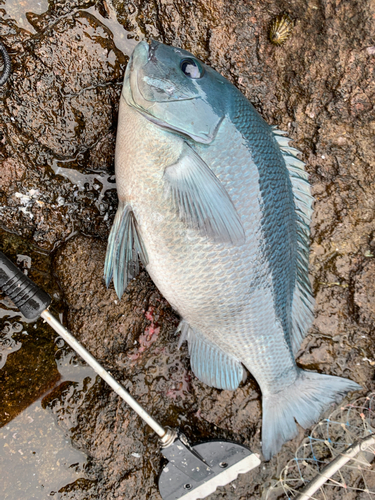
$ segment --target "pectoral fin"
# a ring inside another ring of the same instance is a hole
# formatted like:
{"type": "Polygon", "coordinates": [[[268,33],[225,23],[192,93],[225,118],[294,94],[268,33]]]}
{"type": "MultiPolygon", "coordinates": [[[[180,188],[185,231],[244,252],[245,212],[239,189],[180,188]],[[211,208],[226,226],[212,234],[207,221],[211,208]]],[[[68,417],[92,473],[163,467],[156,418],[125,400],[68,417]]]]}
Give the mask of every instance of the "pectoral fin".
{"type": "Polygon", "coordinates": [[[114,285],[116,292],[120,299],[129,281],[139,274],[139,256],[144,266],[148,263],[147,253],[138,230],[138,226],[131,207],[120,201],[119,206],[113,224],[109,238],[105,262],[104,277],[107,287],[108,287],[113,276],[114,285]]]}
{"type": "Polygon", "coordinates": [[[229,242],[233,244],[242,243],[245,239],[244,231],[238,214],[229,196],[224,187],[209,167],[202,159],[186,142],[178,162],[166,168],[164,175],[165,187],[165,196],[171,198],[181,220],[190,228],[195,229],[217,242],[229,242]]]}

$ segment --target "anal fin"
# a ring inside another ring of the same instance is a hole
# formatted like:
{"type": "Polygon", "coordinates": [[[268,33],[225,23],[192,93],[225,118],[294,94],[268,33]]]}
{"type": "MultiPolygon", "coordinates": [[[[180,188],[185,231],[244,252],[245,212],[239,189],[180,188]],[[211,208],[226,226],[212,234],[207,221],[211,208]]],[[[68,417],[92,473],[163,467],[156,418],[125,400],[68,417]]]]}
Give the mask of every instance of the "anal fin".
{"type": "Polygon", "coordinates": [[[239,386],[240,382],[244,380],[246,376],[246,371],[240,361],[226,353],[195,330],[190,327],[187,336],[189,349],[191,368],[196,377],[203,382],[208,385],[219,389],[234,390],[239,386]]]}

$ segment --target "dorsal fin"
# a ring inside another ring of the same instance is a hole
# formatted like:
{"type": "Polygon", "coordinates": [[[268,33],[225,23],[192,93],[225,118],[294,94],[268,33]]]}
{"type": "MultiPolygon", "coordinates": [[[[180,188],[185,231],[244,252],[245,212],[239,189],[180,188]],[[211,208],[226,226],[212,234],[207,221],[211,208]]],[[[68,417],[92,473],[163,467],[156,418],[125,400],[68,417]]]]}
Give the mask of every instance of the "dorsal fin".
{"type": "Polygon", "coordinates": [[[292,327],[291,340],[293,352],[296,355],[300,345],[313,321],[313,314],[314,300],[312,295],[311,286],[308,276],[309,252],[310,226],[313,210],[312,206],[313,202],[310,185],[308,181],[308,173],[304,170],[305,163],[295,156],[301,152],[289,145],[290,138],[286,137],[284,132],[272,127],[273,134],[279,146],[285,161],[291,180],[297,216],[298,231],[298,245],[297,278],[295,289],[293,294],[292,313],[292,327]]]}

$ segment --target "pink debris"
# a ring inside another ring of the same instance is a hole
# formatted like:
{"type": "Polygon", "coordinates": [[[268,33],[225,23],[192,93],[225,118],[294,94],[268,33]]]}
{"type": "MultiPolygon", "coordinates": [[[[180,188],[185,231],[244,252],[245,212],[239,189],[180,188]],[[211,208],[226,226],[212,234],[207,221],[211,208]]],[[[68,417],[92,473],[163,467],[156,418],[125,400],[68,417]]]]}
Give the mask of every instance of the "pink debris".
{"type": "Polygon", "coordinates": [[[140,355],[156,341],[160,332],[160,327],[154,322],[154,318],[153,313],[154,313],[154,309],[151,305],[147,311],[143,311],[147,320],[151,323],[149,326],[147,326],[143,334],[138,338],[139,347],[134,354],[128,354],[128,358],[133,361],[139,359],[140,355]]]}
{"type": "Polygon", "coordinates": [[[148,311],[145,312],[145,316],[149,321],[153,322],[153,314],[152,316],[153,309],[151,306],[148,311]]]}

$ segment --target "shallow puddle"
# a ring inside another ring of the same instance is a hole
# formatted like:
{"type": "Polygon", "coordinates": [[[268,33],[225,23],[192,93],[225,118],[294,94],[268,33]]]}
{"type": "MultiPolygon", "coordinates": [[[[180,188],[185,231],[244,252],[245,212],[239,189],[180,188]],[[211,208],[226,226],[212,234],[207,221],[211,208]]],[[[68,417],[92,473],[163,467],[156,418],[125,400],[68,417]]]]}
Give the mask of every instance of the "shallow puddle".
{"type": "MultiPolygon", "coordinates": [[[[71,441],[57,424],[55,415],[47,409],[43,408],[43,399],[39,398],[0,430],[0,466],[2,474],[0,489],[1,498],[12,500],[31,499],[43,499],[50,496],[54,496],[61,488],[85,476],[84,470],[87,460],[87,456],[73,447],[71,441]]],[[[77,391],[85,384],[86,391],[95,381],[95,375],[91,369],[72,362],[72,353],[67,353],[56,363],[60,378],[56,383],[57,387],[67,381],[75,381],[77,391]]],[[[22,371],[22,364],[18,367],[22,371]]],[[[43,398],[48,397],[48,392],[43,398]]]]}
{"type": "Polygon", "coordinates": [[[31,12],[38,15],[43,13],[47,11],[48,7],[48,0],[42,0],[38,1],[32,0],[23,0],[19,1],[11,0],[6,0],[4,5],[2,7],[5,11],[5,19],[8,19],[16,21],[17,25],[21,28],[25,29],[35,34],[35,30],[29,22],[27,18],[26,13],[31,12]]]}
{"type": "MultiPolygon", "coordinates": [[[[36,499],[41,500],[56,493],[61,488],[83,477],[87,456],[73,447],[70,439],[57,423],[56,416],[48,407],[62,390],[59,389],[71,385],[75,392],[88,391],[96,382],[96,375],[93,370],[82,363],[59,336],[40,320],[34,323],[26,320],[7,298],[0,295],[0,467],[2,478],[0,485],[0,498],[10,500],[36,499]]],[[[51,275],[51,263],[49,255],[41,251],[23,240],[0,229],[0,248],[41,286],[49,292],[57,306],[55,313],[63,322],[62,305],[59,301],[59,293],[58,288],[51,275]]]]}

